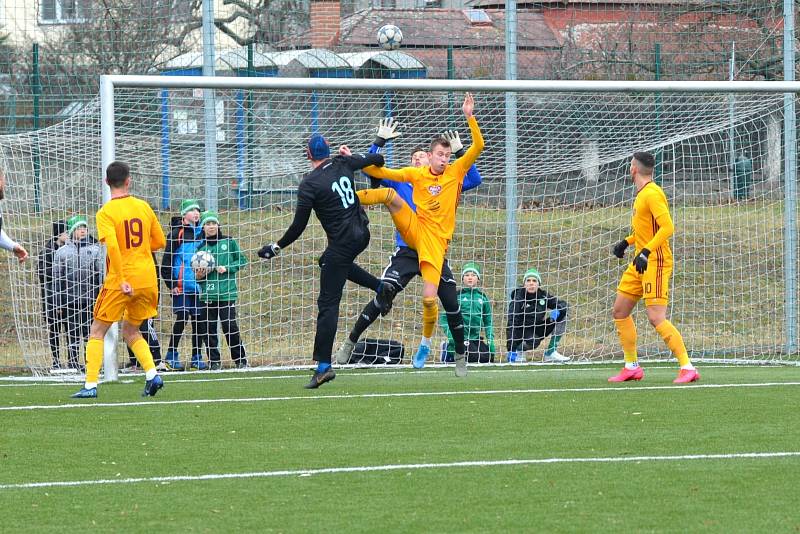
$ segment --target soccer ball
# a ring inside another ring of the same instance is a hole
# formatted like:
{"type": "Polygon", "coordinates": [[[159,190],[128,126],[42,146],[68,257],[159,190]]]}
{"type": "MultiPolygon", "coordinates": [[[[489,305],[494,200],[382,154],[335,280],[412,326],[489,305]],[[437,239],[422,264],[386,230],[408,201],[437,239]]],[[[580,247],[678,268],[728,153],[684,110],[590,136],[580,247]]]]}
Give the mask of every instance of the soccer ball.
{"type": "Polygon", "coordinates": [[[403,37],[401,30],[395,25],[388,24],[381,27],[378,31],[377,36],[378,44],[383,48],[387,50],[394,50],[400,47],[403,37]]]}
{"type": "Polygon", "coordinates": [[[200,250],[195,252],[191,259],[191,267],[193,270],[204,269],[214,269],[215,265],[215,259],[213,255],[209,252],[204,250],[200,250]]]}

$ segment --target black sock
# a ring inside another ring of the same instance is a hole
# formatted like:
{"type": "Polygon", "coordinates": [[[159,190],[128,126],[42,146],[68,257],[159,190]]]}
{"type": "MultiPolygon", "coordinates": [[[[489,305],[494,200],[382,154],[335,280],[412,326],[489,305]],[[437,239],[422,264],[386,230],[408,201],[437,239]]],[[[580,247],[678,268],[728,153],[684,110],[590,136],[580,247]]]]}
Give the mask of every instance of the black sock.
{"type": "Polygon", "coordinates": [[[380,314],[380,310],[373,299],[366,305],[360,314],[350,334],[349,338],[351,342],[356,343],[365,330],[377,319],[380,314]]]}

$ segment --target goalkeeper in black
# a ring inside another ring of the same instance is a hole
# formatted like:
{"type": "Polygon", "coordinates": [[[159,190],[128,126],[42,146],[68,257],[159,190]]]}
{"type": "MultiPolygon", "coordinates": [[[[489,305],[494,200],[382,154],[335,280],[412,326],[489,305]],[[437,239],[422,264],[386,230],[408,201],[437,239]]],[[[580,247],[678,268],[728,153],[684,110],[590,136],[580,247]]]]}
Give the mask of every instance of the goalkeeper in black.
{"type": "Polygon", "coordinates": [[[382,166],[385,160],[381,154],[350,154],[348,149],[343,150],[344,155],[330,156],[329,144],[322,135],[316,134],[309,139],[306,154],[313,168],[301,181],[298,188],[297,206],[293,222],[282,237],[275,243],[266,245],[258,251],[259,258],[272,259],[279,251],[294,242],[305,231],[312,209],[320,222],[328,238],[328,244],[320,258],[320,291],[317,301],[318,313],[312,360],[319,362],[315,372],[306,388],[313,389],[335,378],[335,373],[331,365],[331,352],[337,328],[340,302],[344,285],[348,278],[362,285],[370,286],[353,277],[357,273],[363,275],[364,271],[355,265],[354,260],[367,246],[370,240],[369,221],[356,195],[354,177],[354,171],[370,165],[382,166]]]}

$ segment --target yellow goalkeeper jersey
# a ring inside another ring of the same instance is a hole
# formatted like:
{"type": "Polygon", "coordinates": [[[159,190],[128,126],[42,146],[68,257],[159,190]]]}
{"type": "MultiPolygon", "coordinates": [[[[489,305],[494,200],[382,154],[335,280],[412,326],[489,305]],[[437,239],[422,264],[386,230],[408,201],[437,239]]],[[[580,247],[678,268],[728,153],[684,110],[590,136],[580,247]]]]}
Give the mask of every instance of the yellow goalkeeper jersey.
{"type": "Polygon", "coordinates": [[[128,282],[134,289],[159,286],[153,256],[153,252],[164,247],[166,243],[165,235],[155,214],[147,202],[129,195],[112,199],[97,212],[96,219],[99,240],[105,243],[108,251],[106,263],[107,271],[104,286],[117,291],[123,281],[128,282]],[[113,249],[117,249],[122,262],[118,265],[114,257],[118,257],[113,249]]]}
{"type": "Polygon", "coordinates": [[[634,244],[637,252],[646,247],[651,253],[651,258],[659,257],[665,260],[672,260],[672,255],[668,240],[674,232],[674,226],[670,214],[666,196],[662,188],[653,182],[648,182],[639,191],[634,202],[631,223],[633,234],[627,237],[628,244],[634,244]]]}
{"type": "Polygon", "coordinates": [[[472,144],[463,156],[446,166],[442,174],[438,175],[432,174],[429,166],[421,167],[406,167],[398,169],[370,166],[364,169],[371,177],[411,183],[413,188],[413,200],[416,206],[416,213],[420,223],[426,230],[441,238],[450,241],[455,228],[456,212],[465,175],[477,159],[484,147],[484,141],[475,118],[471,116],[468,120],[472,138],[472,144]]]}

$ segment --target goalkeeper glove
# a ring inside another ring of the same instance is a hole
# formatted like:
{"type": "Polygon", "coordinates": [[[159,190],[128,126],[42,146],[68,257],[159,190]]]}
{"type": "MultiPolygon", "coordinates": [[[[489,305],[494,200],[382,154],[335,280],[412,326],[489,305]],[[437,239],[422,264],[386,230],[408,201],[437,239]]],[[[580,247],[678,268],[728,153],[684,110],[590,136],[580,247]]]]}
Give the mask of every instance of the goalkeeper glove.
{"type": "Polygon", "coordinates": [[[614,245],[613,250],[613,255],[621,259],[624,257],[626,249],[628,248],[629,244],[627,240],[623,240],[614,245]]]}
{"type": "Polygon", "coordinates": [[[557,321],[559,318],[561,314],[560,310],[556,309],[550,311],[550,317],[552,321],[557,321]]]}
{"type": "Polygon", "coordinates": [[[380,120],[374,144],[379,147],[383,147],[388,139],[390,140],[400,136],[402,133],[397,131],[398,124],[395,122],[393,117],[391,117],[380,120]]]}
{"type": "Polygon", "coordinates": [[[640,252],[634,259],[633,264],[636,270],[639,274],[643,274],[646,270],[648,265],[648,259],[650,252],[648,249],[644,248],[640,252]]]}
{"type": "Polygon", "coordinates": [[[274,243],[263,246],[257,253],[260,258],[269,260],[277,256],[280,250],[280,246],[274,243]]]}
{"type": "Polygon", "coordinates": [[[465,152],[462,141],[460,139],[458,132],[453,130],[447,130],[442,135],[450,144],[452,152],[455,156],[457,158],[461,157],[465,152]]]}

